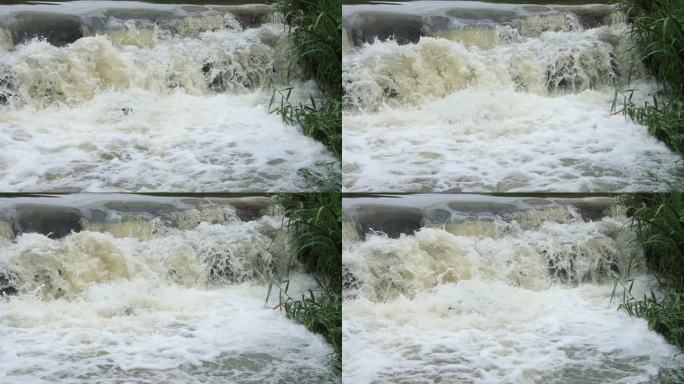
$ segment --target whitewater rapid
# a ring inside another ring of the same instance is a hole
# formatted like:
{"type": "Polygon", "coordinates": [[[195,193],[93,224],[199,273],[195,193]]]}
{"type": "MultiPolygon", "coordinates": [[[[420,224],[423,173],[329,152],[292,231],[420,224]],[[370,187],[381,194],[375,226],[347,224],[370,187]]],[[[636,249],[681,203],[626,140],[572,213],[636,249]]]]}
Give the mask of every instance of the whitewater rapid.
{"type": "MultiPolygon", "coordinates": [[[[4,383],[225,383],[336,382],[330,363],[331,348],[321,337],[286,319],[282,311],[274,310],[277,298],[265,303],[268,280],[281,274],[289,261],[287,236],[278,229],[282,219],[267,198],[218,199],[145,197],[141,196],[84,195],[50,198],[2,199],[0,232],[0,337],[0,380],[4,383]]],[[[306,274],[294,273],[290,293],[296,295],[315,287],[315,280],[306,274]]]]}
{"type": "Polygon", "coordinates": [[[119,2],[86,1],[73,3],[0,6],[0,144],[4,149],[0,155],[0,189],[7,191],[285,191],[314,189],[297,172],[302,169],[329,173],[335,158],[319,143],[301,133],[299,128],[284,124],[274,105],[270,105],[273,92],[293,85],[293,103],[319,96],[315,85],[302,79],[299,69],[289,69],[288,54],[290,47],[285,27],[266,5],[218,6],[190,6],[119,2]],[[279,146],[268,146],[265,142],[278,142],[279,146]]]}
{"type": "Polygon", "coordinates": [[[349,192],[386,191],[409,192],[432,191],[659,191],[680,180],[681,158],[649,134],[647,128],[611,112],[616,89],[636,88],[635,104],[651,99],[658,89],[631,59],[628,26],[611,5],[564,6],[532,6],[451,1],[447,2],[422,1],[385,4],[344,5],[343,101],[346,109],[343,115],[344,131],[343,188],[349,192]]]}
{"type": "Polygon", "coordinates": [[[378,198],[349,198],[345,200],[344,248],[343,379],[344,383],[423,383],[442,382],[481,383],[656,383],[671,370],[684,366],[680,352],[648,327],[644,319],[632,318],[619,307],[622,292],[619,287],[611,301],[615,279],[624,279],[629,269],[636,280],[632,293],[638,298],[656,285],[654,279],[643,273],[643,257],[635,247],[626,217],[610,198],[571,199],[441,195],[378,198]]]}

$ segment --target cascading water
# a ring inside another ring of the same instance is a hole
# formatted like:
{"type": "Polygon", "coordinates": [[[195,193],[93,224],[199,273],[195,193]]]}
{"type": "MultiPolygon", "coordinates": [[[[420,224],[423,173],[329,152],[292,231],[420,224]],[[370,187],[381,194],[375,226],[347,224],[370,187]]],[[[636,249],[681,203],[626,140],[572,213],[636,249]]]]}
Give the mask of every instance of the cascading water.
{"type": "Polygon", "coordinates": [[[345,199],[344,246],[343,382],[352,383],[658,383],[658,376],[684,366],[681,355],[658,334],[649,330],[645,320],[633,318],[618,308],[621,298],[611,300],[615,278],[636,277],[632,294],[638,297],[655,284],[643,271],[643,257],[634,244],[627,217],[611,198],[561,198],[425,195],[397,197],[345,199]]]}
{"type": "Polygon", "coordinates": [[[289,71],[287,30],[266,5],[218,6],[159,5],[134,2],[85,1],[69,3],[0,6],[0,146],[0,190],[7,191],[252,191],[299,191],[307,185],[298,173],[299,169],[328,170],[333,159],[323,145],[303,135],[298,128],[284,124],[278,114],[268,110],[273,90],[287,87],[289,75],[295,87],[291,101],[317,94],[314,84],[302,80],[296,70],[289,71]],[[263,145],[276,140],[279,146],[263,145]]]}
{"type": "MultiPolygon", "coordinates": [[[[282,220],[268,198],[169,198],[140,196],[72,195],[52,198],[7,198],[0,201],[0,357],[0,382],[5,383],[276,383],[287,382],[318,383],[336,382],[329,359],[332,350],[322,338],[309,332],[302,326],[286,319],[283,313],[273,309],[276,303],[264,304],[268,279],[284,270],[290,260],[286,234],[279,229],[282,220]]],[[[316,285],[311,277],[299,273],[292,281],[291,289],[303,291],[316,285]]]]}
{"type": "Polygon", "coordinates": [[[677,178],[681,158],[648,134],[647,129],[611,112],[615,86],[624,89],[631,75],[631,87],[638,89],[633,100],[648,100],[657,89],[631,57],[628,27],[612,5],[561,6],[519,5],[456,1],[418,1],[405,3],[344,5],[343,39],[344,135],[343,187],[347,191],[563,191],[663,190],[677,178]]]}

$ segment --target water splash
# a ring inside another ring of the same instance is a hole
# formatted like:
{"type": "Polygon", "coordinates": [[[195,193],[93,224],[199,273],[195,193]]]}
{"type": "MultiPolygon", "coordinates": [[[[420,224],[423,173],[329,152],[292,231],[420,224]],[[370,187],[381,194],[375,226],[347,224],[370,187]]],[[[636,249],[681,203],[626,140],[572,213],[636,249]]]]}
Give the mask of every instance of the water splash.
{"type": "Polygon", "coordinates": [[[635,242],[624,213],[603,201],[588,199],[547,199],[436,195],[432,196],[347,200],[345,217],[347,230],[344,245],[343,262],[345,273],[343,333],[344,382],[353,383],[453,381],[458,382],[511,382],[540,383],[583,380],[615,383],[630,382],[657,382],[659,368],[684,366],[674,347],[649,329],[644,320],[631,318],[610,301],[614,278],[627,275],[637,276],[633,293],[639,295],[653,287],[654,280],[645,275],[643,257],[635,242]],[[382,232],[384,228],[397,228],[403,217],[410,217],[404,207],[416,208],[422,217],[422,226],[391,237],[382,232]],[[358,231],[359,225],[368,221],[364,213],[371,208],[393,219],[375,222],[375,230],[358,231]]]}

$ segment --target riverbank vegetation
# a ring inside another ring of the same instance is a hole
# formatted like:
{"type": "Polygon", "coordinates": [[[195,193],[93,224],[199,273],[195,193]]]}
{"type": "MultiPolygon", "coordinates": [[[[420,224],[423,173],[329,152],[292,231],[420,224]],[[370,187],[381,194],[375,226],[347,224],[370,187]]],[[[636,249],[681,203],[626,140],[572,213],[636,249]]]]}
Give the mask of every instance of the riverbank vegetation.
{"type": "Polygon", "coordinates": [[[314,80],[322,94],[320,99],[311,98],[307,103],[291,103],[289,90],[276,92],[271,104],[276,106],[281,116],[286,123],[300,126],[304,134],[322,142],[340,160],[342,152],[341,89],[341,61],[342,57],[341,34],[341,0],[278,0],[273,3],[277,12],[281,13],[289,29],[289,33],[293,46],[293,51],[290,57],[290,69],[303,68],[305,78],[314,80]]]}
{"type": "Polygon", "coordinates": [[[631,224],[636,234],[636,241],[643,250],[648,270],[655,275],[660,285],[660,293],[653,292],[643,298],[635,297],[627,290],[622,307],[631,315],[646,319],[651,329],[663,335],[668,341],[684,350],[684,193],[680,192],[657,194],[637,194],[624,196],[621,202],[628,207],[628,213],[631,217],[631,224]]]}
{"type": "Polygon", "coordinates": [[[653,101],[640,105],[631,103],[630,97],[626,97],[624,111],[635,122],[648,126],[649,132],[680,154],[684,154],[684,75],[684,4],[681,0],[656,0],[652,1],[636,0],[619,0],[618,4],[630,24],[630,34],[634,44],[634,57],[641,62],[660,85],[660,92],[653,96],[653,101]]]}
{"type": "Polygon", "coordinates": [[[337,373],[341,373],[342,322],[341,269],[342,236],[341,231],[341,195],[339,192],[311,193],[281,194],[276,197],[276,202],[284,209],[283,229],[289,232],[294,256],[289,264],[293,266],[302,265],[306,272],[314,276],[318,286],[316,290],[311,290],[300,297],[291,297],[288,292],[290,269],[282,281],[273,282],[269,290],[269,295],[276,293],[272,290],[277,287],[280,300],[279,308],[284,309],[287,317],[306,326],[310,331],[322,335],[334,350],[333,362],[337,373]]]}
{"type": "MultiPolygon", "coordinates": [[[[659,92],[653,96],[653,101],[640,105],[631,103],[630,98],[626,98],[624,111],[633,121],[647,126],[650,133],[680,154],[684,154],[684,68],[684,3],[680,0],[619,0],[618,4],[630,24],[630,33],[634,46],[634,57],[639,60],[659,84],[659,92]]],[[[653,293],[642,298],[633,297],[627,288],[623,306],[630,315],[641,317],[647,320],[650,328],[661,334],[673,344],[684,349],[684,196],[680,191],[666,194],[641,194],[624,196],[623,202],[628,206],[638,243],[644,251],[647,267],[657,278],[660,285],[660,294],[653,293]]],[[[680,190],[681,186],[671,186],[675,190],[680,190]]]]}

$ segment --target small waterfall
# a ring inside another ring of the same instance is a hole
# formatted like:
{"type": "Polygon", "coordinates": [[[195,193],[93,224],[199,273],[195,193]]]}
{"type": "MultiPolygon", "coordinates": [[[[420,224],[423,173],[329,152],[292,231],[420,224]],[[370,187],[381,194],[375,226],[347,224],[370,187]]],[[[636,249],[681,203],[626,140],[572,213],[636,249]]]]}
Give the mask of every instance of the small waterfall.
{"type": "Polygon", "coordinates": [[[679,180],[676,171],[679,157],[647,134],[647,129],[610,113],[615,88],[636,88],[636,100],[648,100],[658,88],[634,59],[628,26],[613,5],[573,6],[500,4],[458,1],[417,1],[404,3],[348,5],[344,7],[343,97],[345,137],[344,188],[351,193],[378,190],[410,192],[439,191],[450,192],[467,191],[559,191],[666,190],[667,180],[679,180]],[[565,145],[548,152],[548,145],[558,142],[565,145]],[[609,138],[617,134],[622,138],[618,145],[609,138]],[[448,165],[459,164],[458,171],[448,165]],[[620,159],[619,165],[609,158],[620,159]]]}
{"type": "Polygon", "coordinates": [[[589,381],[624,381],[657,382],[657,367],[677,366],[674,348],[649,329],[643,320],[635,320],[615,309],[619,303],[610,300],[615,278],[637,277],[634,293],[647,291],[654,281],[645,275],[643,255],[635,245],[625,212],[609,197],[553,198],[499,197],[469,195],[417,195],[412,196],[373,198],[349,198],[345,200],[345,239],[343,255],[344,285],[344,382],[419,381],[423,378],[465,382],[479,381],[540,383],[570,381],[574,376],[589,381]],[[591,372],[581,367],[593,366],[591,372]]]}
{"type": "Polygon", "coordinates": [[[293,86],[292,103],[321,97],[314,83],[303,78],[301,69],[290,66],[291,43],[286,28],[268,5],[192,6],[121,2],[88,1],[76,3],[8,5],[0,7],[0,143],[11,149],[0,154],[0,188],[5,191],[226,191],[300,190],[307,182],[297,174],[298,169],[324,170],[334,159],[321,144],[306,136],[297,127],[286,125],[268,106],[274,91],[293,86]],[[273,138],[283,145],[268,148],[260,144],[273,138]]]}
{"type": "MultiPolygon", "coordinates": [[[[271,375],[296,381],[335,382],[327,355],[332,352],[325,341],[273,309],[273,300],[263,305],[271,278],[278,279],[289,267],[291,251],[287,233],[279,228],[282,220],[268,197],[216,198],[103,195],[66,195],[57,197],[0,198],[0,332],[4,341],[0,354],[0,378],[8,384],[28,381],[55,382],[66,380],[76,383],[135,381],[150,383],[160,378],[169,383],[196,381],[219,384],[231,379],[246,382],[269,382],[271,375]]],[[[315,286],[314,278],[295,271],[291,276],[291,294],[299,294],[315,286]]]]}

